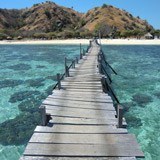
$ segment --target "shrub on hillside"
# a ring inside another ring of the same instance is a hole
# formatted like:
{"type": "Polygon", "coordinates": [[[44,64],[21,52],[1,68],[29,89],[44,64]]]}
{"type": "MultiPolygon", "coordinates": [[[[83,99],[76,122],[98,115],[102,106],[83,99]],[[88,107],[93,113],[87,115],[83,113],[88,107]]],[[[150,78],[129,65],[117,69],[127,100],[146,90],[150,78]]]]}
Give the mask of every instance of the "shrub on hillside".
{"type": "Polygon", "coordinates": [[[44,12],[48,19],[51,19],[52,17],[51,13],[47,10],[44,11],[46,12],[44,12]]]}
{"type": "Polygon", "coordinates": [[[2,40],[6,39],[8,35],[4,34],[5,33],[0,33],[0,40],[2,40]]]}
{"type": "Polygon", "coordinates": [[[109,6],[107,4],[103,4],[102,7],[103,8],[107,8],[109,6]]]}

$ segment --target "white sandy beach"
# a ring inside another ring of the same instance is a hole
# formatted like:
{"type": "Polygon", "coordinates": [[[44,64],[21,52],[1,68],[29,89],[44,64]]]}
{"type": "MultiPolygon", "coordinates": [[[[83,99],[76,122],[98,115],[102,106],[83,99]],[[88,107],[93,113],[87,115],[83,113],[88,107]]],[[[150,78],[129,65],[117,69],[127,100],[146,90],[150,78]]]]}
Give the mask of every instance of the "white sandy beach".
{"type": "MultiPolygon", "coordinates": [[[[35,44],[39,45],[44,44],[74,44],[89,44],[89,39],[67,39],[65,40],[21,40],[17,41],[13,40],[8,40],[0,41],[0,44],[35,44]]],[[[149,40],[145,40],[129,39],[102,39],[101,42],[102,44],[107,45],[160,45],[160,39],[149,40]]]]}

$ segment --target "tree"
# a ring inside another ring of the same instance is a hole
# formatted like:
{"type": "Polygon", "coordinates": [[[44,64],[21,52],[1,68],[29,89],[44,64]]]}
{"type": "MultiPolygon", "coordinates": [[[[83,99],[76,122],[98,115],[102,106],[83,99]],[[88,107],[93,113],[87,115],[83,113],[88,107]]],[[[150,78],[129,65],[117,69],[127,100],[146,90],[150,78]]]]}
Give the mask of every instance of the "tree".
{"type": "Polygon", "coordinates": [[[45,33],[36,33],[32,36],[35,38],[40,39],[44,39],[45,38],[46,39],[47,38],[47,34],[45,33]]]}
{"type": "Polygon", "coordinates": [[[158,29],[156,30],[152,30],[151,33],[154,37],[160,38],[160,30],[158,29]]]}
{"type": "Polygon", "coordinates": [[[143,36],[144,36],[145,32],[141,30],[128,30],[121,32],[120,36],[125,38],[134,37],[139,38],[143,36]]]}
{"type": "Polygon", "coordinates": [[[80,37],[83,38],[89,38],[93,37],[93,34],[88,30],[82,30],[84,31],[80,31],[80,37]]]}
{"type": "Polygon", "coordinates": [[[111,32],[112,32],[112,28],[106,23],[100,23],[96,25],[95,28],[95,33],[97,33],[97,36],[100,31],[102,37],[108,37],[111,32]]]}
{"type": "Polygon", "coordinates": [[[44,12],[48,19],[51,19],[52,17],[51,13],[47,10],[44,11],[46,12],[44,12]]]}
{"type": "Polygon", "coordinates": [[[103,4],[102,7],[103,8],[107,8],[109,6],[107,4],[103,4]]]}
{"type": "Polygon", "coordinates": [[[2,40],[6,39],[8,35],[4,34],[5,33],[0,33],[0,40],[2,40]]]}

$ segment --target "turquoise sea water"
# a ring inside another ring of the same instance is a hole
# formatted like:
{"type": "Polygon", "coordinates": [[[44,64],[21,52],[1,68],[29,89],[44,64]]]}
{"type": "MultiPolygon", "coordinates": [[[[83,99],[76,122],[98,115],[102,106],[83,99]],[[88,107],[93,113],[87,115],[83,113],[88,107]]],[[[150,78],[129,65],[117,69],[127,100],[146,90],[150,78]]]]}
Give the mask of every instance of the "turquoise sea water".
{"type": "Polygon", "coordinates": [[[116,71],[119,74],[117,75],[112,74],[113,83],[112,83],[114,90],[120,101],[123,105],[125,110],[125,116],[128,123],[128,131],[135,134],[140,145],[145,154],[147,160],[160,160],[160,46],[104,46],[103,49],[106,55],[108,61],[116,71]]]}
{"type": "MultiPolygon", "coordinates": [[[[38,110],[38,108],[44,98],[45,99],[51,92],[52,88],[55,83],[57,72],[64,73],[63,61],[65,56],[72,58],[79,54],[79,46],[73,45],[4,45],[0,45],[0,90],[1,94],[0,101],[0,160],[18,160],[24,150],[25,145],[32,134],[35,126],[40,123],[40,116],[38,110]]],[[[135,134],[145,154],[147,160],[160,160],[160,80],[160,46],[102,46],[108,61],[117,72],[119,74],[117,75],[112,74],[113,84],[114,89],[120,101],[124,105],[125,111],[125,116],[128,123],[128,128],[130,132],[135,134]]]]}
{"type": "Polygon", "coordinates": [[[0,160],[18,160],[24,150],[25,146],[31,135],[36,125],[40,124],[40,115],[38,111],[38,108],[43,100],[51,93],[53,87],[56,82],[56,73],[64,73],[64,57],[66,56],[70,59],[74,58],[79,55],[79,45],[63,45],[59,46],[55,45],[0,45],[0,90],[1,94],[0,101],[0,160]]]}

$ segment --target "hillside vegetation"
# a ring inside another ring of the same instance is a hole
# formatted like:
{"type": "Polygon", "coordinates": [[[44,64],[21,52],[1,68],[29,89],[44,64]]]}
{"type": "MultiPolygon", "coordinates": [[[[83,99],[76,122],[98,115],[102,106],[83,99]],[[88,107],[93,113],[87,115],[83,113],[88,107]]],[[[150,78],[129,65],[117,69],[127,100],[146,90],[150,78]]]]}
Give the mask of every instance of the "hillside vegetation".
{"type": "Polygon", "coordinates": [[[139,17],[135,17],[131,14],[127,12],[124,10],[119,9],[109,5],[104,4],[102,7],[97,7],[88,11],[83,17],[84,20],[85,18],[86,23],[84,26],[84,28],[88,29],[93,32],[97,30],[103,30],[101,31],[105,36],[113,31],[120,32],[117,34],[122,34],[127,31],[131,31],[130,32],[134,31],[134,32],[136,31],[140,33],[141,32],[148,32],[154,29],[153,28],[151,25],[150,26],[146,20],[139,19],[141,18],[139,17]]]}
{"type": "Polygon", "coordinates": [[[105,4],[101,7],[97,7],[88,11],[86,14],[82,14],[70,8],[63,7],[56,4],[48,1],[40,4],[36,4],[30,8],[23,9],[19,10],[15,10],[0,9],[0,39],[4,39],[8,36],[13,37],[18,37],[18,36],[30,38],[44,38],[48,39],[59,38],[69,38],[76,37],[87,38],[98,35],[97,34],[100,30],[103,37],[110,37],[108,36],[117,37],[122,37],[127,35],[131,35],[135,36],[146,33],[149,31],[153,30],[153,27],[146,22],[148,21],[143,20],[138,17],[134,17],[129,13],[123,10],[105,4]]]}

